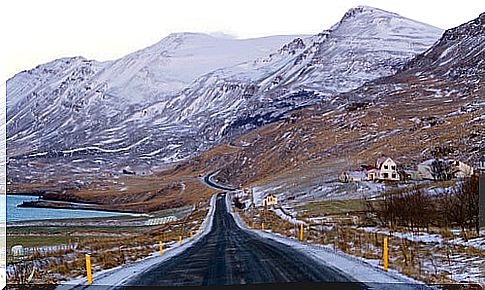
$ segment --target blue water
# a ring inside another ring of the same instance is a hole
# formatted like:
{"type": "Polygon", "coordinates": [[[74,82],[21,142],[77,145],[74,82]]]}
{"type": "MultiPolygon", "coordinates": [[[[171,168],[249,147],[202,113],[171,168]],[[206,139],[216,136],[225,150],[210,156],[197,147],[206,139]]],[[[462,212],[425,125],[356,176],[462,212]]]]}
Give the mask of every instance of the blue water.
{"type": "MultiPolygon", "coordinates": [[[[7,195],[6,217],[8,222],[21,221],[36,220],[59,219],[75,219],[80,218],[103,217],[107,217],[123,215],[130,215],[125,213],[107,212],[102,211],[80,210],[61,209],[41,208],[28,208],[18,207],[16,206],[24,201],[28,201],[37,200],[37,197],[32,196],[12,195],[7,195]]],[[[0,219],[4,219],[5,215],[3,212],[5,208],[4,203],[4,197],[0,198],[0,203],[2,206],[0,212],[3,218],[0,219]]]]}

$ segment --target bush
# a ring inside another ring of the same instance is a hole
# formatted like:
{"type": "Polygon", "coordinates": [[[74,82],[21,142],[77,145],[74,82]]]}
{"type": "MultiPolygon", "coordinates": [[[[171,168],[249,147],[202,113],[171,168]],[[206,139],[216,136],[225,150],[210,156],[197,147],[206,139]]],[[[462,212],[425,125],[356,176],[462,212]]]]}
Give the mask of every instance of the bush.
{"type": "Polygon", "coordinates": [[[424,228],[429,229],[430,226],[435,226],[447,229],[453,226],[459,226],[464,234],[466,229],[473,230],[479,235],[479,207],[478,176],[473,176],[465,178],[457,183],[452,189],[446,190],[437,195],[425,194],[422,189],[415,186],[402,190],[385,193],[380,200],[376,201],[365,200],[367,212],[376,218],[381,225],[388,226],[392,229],[398,226],[408,227],[412,231],[419,230],[424,228]]]}
{"type": "Polygon", "coordinates": [[[415,186],[413,186],[407,189],[388,193],[383,195],[382,199],[376,202],[367,202],[368,210],[374,214],[383,226],[389,226],[392,230],[398,226],[403,226],[407,227],[412,231],[418,231],[423,228],[429,228],[435,216],[435,208],[430,196],[425,194],[422,190],[415,186]]]}
{"type": "Polygon", "coordinates": [[[453,188],[444,192],[438,196],[439,210],[439,214],[443,219],[445,227],[454,226],[459,226],[465,235],[465,229],[475,230],[478,236],[479,234],[479,190],[478,192],[479,177],[475,175],[465,178],[461,181],[453,188]]]}

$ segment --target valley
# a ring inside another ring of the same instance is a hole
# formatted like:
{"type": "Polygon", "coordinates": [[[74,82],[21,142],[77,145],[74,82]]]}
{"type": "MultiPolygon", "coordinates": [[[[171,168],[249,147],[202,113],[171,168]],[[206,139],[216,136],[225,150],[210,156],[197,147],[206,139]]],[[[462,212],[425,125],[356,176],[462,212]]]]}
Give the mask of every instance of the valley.
{"type": "MultiPolygon", "coordinates": [[[[256,252],[270,261],[267,250],[283,244],[288,254],[287,265],[299,265],[310,256],[318,260],[334,257],[343,263],[359,264],[383,283],[403,279],[410,283],[484,283],[483,234],[478,221],[478,180],[483,177],[485,94],[485,13],[461,25],[444,30],[376,8],[361,6],[349,10],[338,23],[316,35],[275,36],[255,39],[222,39],[198,33],[174,33],[156,44],[113,61],[99,62],[78,57],[59,59],[13,76],[7,83],[7,195],[39,195],[40,201],[25,205],[37,207],[80,208],[135,213],[140,216],[95,219],[16,222],[6,222],[14,242],[23,243],[32,238],[27,266],[49,269],[49,283],[84,283],[81,261],[84,252],[93,252],[93,265],[100,274],[94,282],[119,285],[164,284],[224,284],[249,282],[241,269],[257,264],[254,256],[246,261],[230,254],[226,242],[245,253],[256,252]],[[213,259],[213,266],[183,267],[184,260],[196,258],[203,244],[203,261],[213,259]],[[390,250],[390,272],[382,265],[384,238],[390,250]],[[161,243],[169,245],[169,257],[157,254],[161,243]],[[182,270],[198,279],[191,280],[176,275],[182,270]],[[71,237],[99,235],[103,238],[85,238],[72,242],[71,237]],[[143,274],[125,277],[132,267],[143,274]],[[220,267],[225,263],[230,266],[226,277],[220,267]],[[44,247],[63,246],[47,252],[44,247]],[[121,246],[131,252],[124,255],[121,246]],[[161,225],[159,219],[170,218],[161,225]]],[[[304,281],[365,281],[356,273],[341,273],[338,265],[315,264],[329,275],[316,274],[304,281]]],[[[277,264],[261,265],[261,282],[295,281],[298,274],[283,271],[273,277],[271,271],[277,264]]],[[[17,261],[10,266],[10,279],[23,282],[17,261]]],[[[281,250],[270,254],[281,258],[281,250]]]]}

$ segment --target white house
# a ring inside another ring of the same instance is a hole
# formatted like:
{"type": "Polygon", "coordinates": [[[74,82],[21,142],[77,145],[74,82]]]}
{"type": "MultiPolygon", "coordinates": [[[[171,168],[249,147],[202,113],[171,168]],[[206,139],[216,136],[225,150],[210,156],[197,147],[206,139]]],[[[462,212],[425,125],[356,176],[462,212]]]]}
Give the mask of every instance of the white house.
{"type": "Polygon", "coordinates": [[[461,161],[452,159],[448,160],[440,159],[430,159],[418,164],[417,171],[418,175],[418,179],[423,179],[434,180],[435,178],[433,175],[433,162],[440,162],[446,164],[442,166],[449,165],[449,171],[453,178],[461,178],[473,175],[474,171],[472,167],[461,161]]]}
{"type": "Polygon", "coordinates": [[[367,172],[367,180],[379,180],[398,181],[401,179],[397,171],[397,166],[395,162],[389,157],[380,157],[376,162],[375,168],[369,169],[367,172]]]}
{"type": "Polygon", "coordinates": [[[473,168],[465,163],[458,160],[449,160],[449,163],[452,168],[453,174],[454,172],[454,177],[459,178],[468,177],[472,175],[474,171],[473,168]]]}
{"type": "Polygon", "coordinates": [[[272,194],[267,195],[263,200],[262,203],[263,206],[269,206],[276,205],[277,203],[277,198],[272,194]]]}

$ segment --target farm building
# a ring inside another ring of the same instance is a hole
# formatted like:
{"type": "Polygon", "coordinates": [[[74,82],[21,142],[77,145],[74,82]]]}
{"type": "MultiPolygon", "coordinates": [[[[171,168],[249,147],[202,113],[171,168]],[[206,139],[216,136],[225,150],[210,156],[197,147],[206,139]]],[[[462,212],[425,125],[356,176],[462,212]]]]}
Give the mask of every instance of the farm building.
{"type": "Polygon", "coordinates": [[[473,169],[472,167],[461,161],[457,160],[449,160],[449,163],[451,167],[455,178],[460,178],[467,177],[473,175],[474,170],[473,169]]]}
{"type": "Polygon", "coordinates": [[[262,206],[272,206],[277,204],[277,199],[273,194],[269,194],[263,199],[262,204],[262,206]]]}
{"type": "Polygon", "coordinates": [[[430,159],[418,164],[417,171],[417,179],[427,179],[429,180],[442,179],[461,178],[473,175],[474,171],[472,167],[463,162],[456,160],[430,159]],[[448,177],[443,176],[445,173],[448,177]]]}
{"type": "Polygon", "coordinates": [[[341,173],[339,177],[339,181],[346,183],[347,182],[351,182],[362,181],[367,180],[367,176],[366,176],[365,172],[361,171],[345,171],[341,173]]]}
{"type": "Polygon", "coordinates": [[[400,176],[397,171],[397,166],[395,162],[389,157],[380,157],[376,162],[375,168],[370,168],[367,172],[367,180],[377,180],[396,181],[400,181],[400,176]]]}

